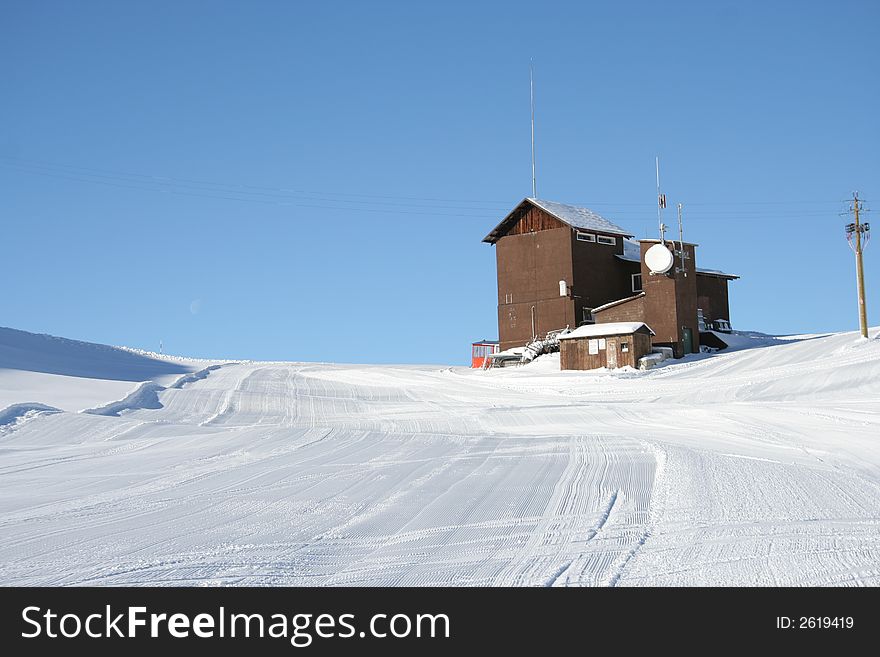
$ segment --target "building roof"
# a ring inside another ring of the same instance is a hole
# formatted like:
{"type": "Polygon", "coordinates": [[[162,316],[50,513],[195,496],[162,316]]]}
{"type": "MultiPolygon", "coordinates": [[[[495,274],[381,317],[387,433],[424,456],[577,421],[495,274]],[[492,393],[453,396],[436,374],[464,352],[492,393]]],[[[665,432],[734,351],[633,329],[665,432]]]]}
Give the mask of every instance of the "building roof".
{"type": "Polygon", "coordinates": [[[589,337],[587,338],[602,337],[629,334],[637,332],[644,327],[652,336],[655,333],[643,322],[613,322],[615,323],[592,324],[584,325],[567,334],[559,336],[559,340],[571,339],[589,337]]]}
{"type": "Polygon", "coordinates": [[[732,280],[741,278],[737,275],[728,273],[718,270],[707,269],[698,267],[695,272],[699,275],[712,276],[732,280]]]}
{"type": "Polygon", "coordinates": [[[632,233],[615,224],[589,209],[550,201],[532,198],[526,198],[511,211],[482,241],[493,244],[504,235],[519,218],[524,205],[529,204],[543,210],[560,221],[574,228],[627,237],[633,237],[632,233]]]}
{"type": "MultiPolygon", "coordinates": [[[[632,239],[634,235],[591,210],[587,208],[569,205],[551,201],[526,197],[481,241],[494,244],[518,221],[527,205],[538,207],[557,219],[575,229],[622,236],[623,240],[624,253],[614,255],[620,260],[639,263],[641,258],[641,248],[638,240],[632,239]]],[[[741,277],[718,270],[698,268],[696,270],[697,274],[717,277],[733,280],[741,277]]],[[[647,239],[642,241],[660,241],[647,239]]]]}
{"type": "MultiPolygon", "coordinates": [[[[631,262],[640,263],[641,253],[639,241],[632,239],[626,238],[623,240],[624,252],[622,255],[618,254],[614,256],[621,260],[631,262]]],[[[727,273],[720,270],[716,270],[697,267],[695,272],[699,275],[704,275],[725,278],[729,280],[740,279],[739,275],[727,273]]],[[[641,240],[644,241],[655,241],[659,243],[659,240],[641,240]]]]}

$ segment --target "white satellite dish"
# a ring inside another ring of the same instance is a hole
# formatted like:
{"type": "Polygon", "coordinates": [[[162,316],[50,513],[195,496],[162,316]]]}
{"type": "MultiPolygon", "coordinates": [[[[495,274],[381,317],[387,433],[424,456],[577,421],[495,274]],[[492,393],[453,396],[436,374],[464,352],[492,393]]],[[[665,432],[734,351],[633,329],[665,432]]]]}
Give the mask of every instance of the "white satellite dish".
{"type": "Polygon", "coordinates": [[[674,257],[671,251],[663,244],[655,244],[646,251],[644,257],[645,263],[653,274],[660,274],[668,272],[672,267],[674,263],[674,257]]]}

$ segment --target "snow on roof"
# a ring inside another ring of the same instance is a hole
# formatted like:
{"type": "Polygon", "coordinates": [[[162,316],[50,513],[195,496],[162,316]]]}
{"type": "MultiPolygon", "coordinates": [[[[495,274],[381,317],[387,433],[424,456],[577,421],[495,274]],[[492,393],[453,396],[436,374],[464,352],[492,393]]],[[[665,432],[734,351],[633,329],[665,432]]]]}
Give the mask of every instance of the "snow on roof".
{"type": "MultiPolygon", "coordinates": [[[[631,262],[640,262],[641,252],[639,241],[626,238],[623,240],[624,252],[621,256],[619,253],[616,257],[621,260],[631,262]]],[[[699,274],[714,276],[731,279],[737,279],[741,276],[724,272],[720,270],[716,270],[697,267],[695,271],[699,274]]]]}
{"type": "Polygon", "coordinates": [[[559,336],[559,340],[588,337],[598,337],[629,334],[633,333],[644,327],[654,336],[654,332],[643,322],[613,322],[615,323],[593,324],[584,325],[567,334],[559,336]]]}
{"type": "Polygon", "coordinates": [[[628,237],[633,234],[613,223],[591,210],[587,208],[563,204],[556,202],[532,198],[526,199],[562,221],[576,228],[626,236],[628,237]]]}
{"type": "Polygon", "coordinates": [[[714,276],[725,278],[734,279],[739,279],[741,276],[733,274],[722,272],[724,271],[701,268],[697,267],[695,271],[699,274],[714,276]]]}
{"type": "Polygon", "coordinates": [[[641,252],[639,242],[633,239],[625,238],[623,241],[624,251],[623,255],[617,255],[618,259],[634,262],[640,262],[641,252]]]}
{"type": "Polygon", "coordinates": [[[645,296],[647,294],[643,291],[634,295],[620,299],[604,304],[593,309],[592,313],[600,312],[607,309],[632,300],[645,296]]]}
{"type": "Polygon", "coordinates": [[[524,204],[528,203],[540,208],[559,220],[573,228],[626,237],[631,237],[632,233],[613,223],[591,210],[586,208],[533,198],[526,198],[511,211],[482,241],[494,244],[513,224],[520,216],[518,212],[524,204]]]}

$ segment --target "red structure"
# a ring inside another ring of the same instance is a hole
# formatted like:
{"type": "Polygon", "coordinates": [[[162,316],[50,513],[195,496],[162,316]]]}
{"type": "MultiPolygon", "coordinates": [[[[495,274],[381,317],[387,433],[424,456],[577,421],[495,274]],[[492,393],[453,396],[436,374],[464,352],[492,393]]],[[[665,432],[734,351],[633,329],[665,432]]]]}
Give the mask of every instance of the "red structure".
{"type": "Polygon", "coordinates": [[[476,342],[472,343],[472,368],[482,368],[486,366],[490,355],[499,352],[499,345],[498,341],[486,340],[476,342]]]}

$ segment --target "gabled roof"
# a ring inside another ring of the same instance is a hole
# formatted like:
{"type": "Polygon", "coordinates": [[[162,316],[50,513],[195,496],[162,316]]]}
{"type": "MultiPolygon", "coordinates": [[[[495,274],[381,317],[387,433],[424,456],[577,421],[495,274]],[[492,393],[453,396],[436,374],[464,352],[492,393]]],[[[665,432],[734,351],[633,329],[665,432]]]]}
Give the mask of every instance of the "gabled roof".
{"type": "Polygon", "coordinates": [[[518,221],[527,205],[535,206],[543,210],[560,221],[576,229],[593,231],[606,234],[633,237],[632,233],[613,223],[589,209],[555,202],[532,198],[525,198],[482,240],[493,245],[518,221]]]}
{"type": "Polygon", "coordinates": [[[654,336],[654,332],[644,322],[616,322],[612,323],[588,324],[579,327],[573,331],[564,335],[559,335],[559,340],[573,339],[587,337],[601,337],[630,334],[638,332],[646,332],[654,336]]]}

